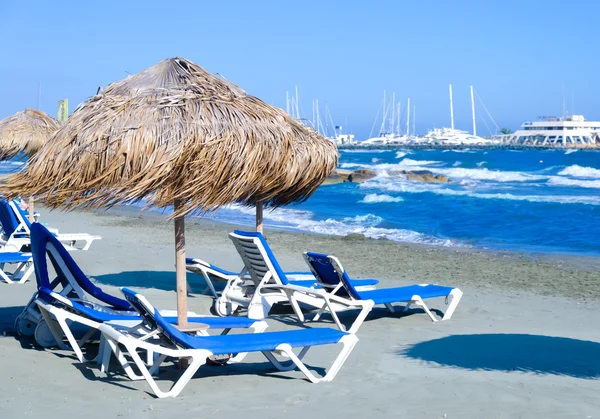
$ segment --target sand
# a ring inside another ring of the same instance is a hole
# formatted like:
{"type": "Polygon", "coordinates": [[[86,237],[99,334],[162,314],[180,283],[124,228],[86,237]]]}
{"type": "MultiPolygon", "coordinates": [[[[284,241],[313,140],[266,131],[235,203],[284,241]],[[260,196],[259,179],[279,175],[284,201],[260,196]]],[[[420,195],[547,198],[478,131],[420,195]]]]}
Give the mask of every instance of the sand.
{"type": "MultiPolygon", "coordinates": [[[[120,374],[107,377],[94,366],[81,365],[70,351],[38,349],[31,340],[15,336],[12,323],[35,289],[34,283],[19,285],[0,284],[0,365],[0,418],[85,416],[90,419],[120,417],[291,418],[322,417],[507,418],[600,418],[600,327],[596,322],[600,301],[600,262],[595,258],[447,249],[380,241],[283,232],[267,230],[269,241],[285,270],[306,270],[300,252],[307,250],[335,253],[354,277],[381,279],[380,287],[428,282],[459,286],[465,294],[452,320],[433,324],[420,310],[390,315],[382,308],[376,308],[358,332],[359,342],[333,383],[310,384],[299,371],[276,373],[260,354],[250,354],[242,364],[202,368],[178,397],[173,399],[154,399],[145,382],[132,382],[120,374]]],[[[126,208],[100,213],[77,213],[50,212],[40,207],[43,222],[64,232],[86,232],[104,236],[87,251],[72,254],[85,272],[103,283],[107,291],[118,294],[117,285],[137,286],[157,307],[175,309],[173,227],[163,215],[126,208]],[[139,288],[144,283],[158,288],[139,288]]],[[[202,220],[189,220],[186,225],[188,256],[195,256],[233,270],[240,270],[241,262],[227,236],[233,226],[202,220]]],[[[311,350],[305,361],[316,370],[329,366],[338,349],[334,347],[311,350]]],[[[268,319],[270,331],[299,327],[286,312],[268,319]]],[[[197,294],[189,299],[190,309],[207,314],[212,300],[197,294]]],[[[333,325],[327,318],[309,326],[328,327],[333,325]]],[[[443,301],[435,301],[431,307],[444,308],[443,301]]],[[[353,313],[345,313],[342,318],[350,322],[353,313]]]]}

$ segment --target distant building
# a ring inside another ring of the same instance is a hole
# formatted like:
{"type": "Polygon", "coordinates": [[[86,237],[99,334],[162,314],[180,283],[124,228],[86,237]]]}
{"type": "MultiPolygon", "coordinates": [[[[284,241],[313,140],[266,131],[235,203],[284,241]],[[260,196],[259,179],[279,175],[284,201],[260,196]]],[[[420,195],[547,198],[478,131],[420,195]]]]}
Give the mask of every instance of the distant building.
{"type": "Polygon", "coordinates": [[[600,122],[586,121],[582,115],[572,115],[565,118],[551,117],[543,117],[539,121],[522,123],[522,129],[512,134],[502,136],[502,141],[507,144],[524,145],[532,145],[566,147],[600,147],[600,122]]]}

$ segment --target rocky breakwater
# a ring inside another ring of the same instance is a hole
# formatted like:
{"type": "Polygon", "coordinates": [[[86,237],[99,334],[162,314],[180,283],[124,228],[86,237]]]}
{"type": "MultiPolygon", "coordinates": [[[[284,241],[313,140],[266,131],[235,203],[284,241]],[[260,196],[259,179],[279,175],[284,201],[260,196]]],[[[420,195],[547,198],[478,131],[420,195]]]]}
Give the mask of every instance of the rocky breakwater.
{"type": "MultiPolygon", "coordinates": [[[[357,183],[364,182],[373,178],[377,175],[376,171],[368,169],[351,170],[337,169],[322,183],[325,185],[342,183],[347,182],[353,182],[357,183]]],[[[405,177],[407,180],[434,183],[448,183],[451,181],[444,175],[435,174],[429,171],[425,170],[409,171],[411,170],[399,170],[387,172],[391,176],[405,177]]]]}

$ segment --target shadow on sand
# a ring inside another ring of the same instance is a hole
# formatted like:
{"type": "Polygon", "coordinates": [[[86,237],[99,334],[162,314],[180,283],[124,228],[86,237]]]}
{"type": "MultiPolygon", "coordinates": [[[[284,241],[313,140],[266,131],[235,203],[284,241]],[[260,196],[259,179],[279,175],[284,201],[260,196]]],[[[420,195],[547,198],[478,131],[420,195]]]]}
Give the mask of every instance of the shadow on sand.
{"type": "MultiPolygon", "coordinates": [[[[127,271],[123,272],[92,276],[92,278],[101,284],[110,285],[120,287],[133,287],[154,288],[167,291],[176,291],[176,285],[175,272],[161,271],[127,271]]],[[[191,287],[190,293],[199,293],[206,287],[206,283],[203,277],[197,274],[187,272],[187,280],[191,287]]],[[[214,283],[216,290],[224,288],[224,283],[214,283]]]]}
{"type": "Polygon", "coordinates": [[[455,335],[418,343],[397,352],[399,355],[445,366],[475,370],[514,372],[530,372],[536,374],[547,374],[567,376],[576,378],[591,379],[600,378],[600,365],[598,358],[600,351],[600,343],[596,342],[559,337],[523,334],[476,334],[472,335],[455,335]]]}
{"type": "Polygon", "coordinates": [[[5,335],[15,335],[14,324],[16,318],[24,311],[24,306],[12,306],[10,307],[0,307],[0,336],[5,335]]]}

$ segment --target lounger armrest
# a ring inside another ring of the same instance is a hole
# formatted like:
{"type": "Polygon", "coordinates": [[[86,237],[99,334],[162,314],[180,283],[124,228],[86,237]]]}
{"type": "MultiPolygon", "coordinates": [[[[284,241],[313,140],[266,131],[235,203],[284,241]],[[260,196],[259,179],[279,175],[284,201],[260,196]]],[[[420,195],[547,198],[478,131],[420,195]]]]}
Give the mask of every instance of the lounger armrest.
{"type": "Polygon", "coordinates": [[[361,310],[360,313],[350,329],[347,332],[355,334],[362,323],[375,304],[372,300],[356,300],[340,297],[327,292],[325,289],[318,289],[305,287],[294,285],[289,285],[270,284],[262,286],[262,289],[269,289],[273,290],[278,289],[284,291],[292,301],[294,292],[301,293],[323,299],[325,308],[330,312],[335,322],[343,332],[347,329],[340,322],[333,304],[337,304],[345,307],[349,309],[355,308],[361,310]]]}

